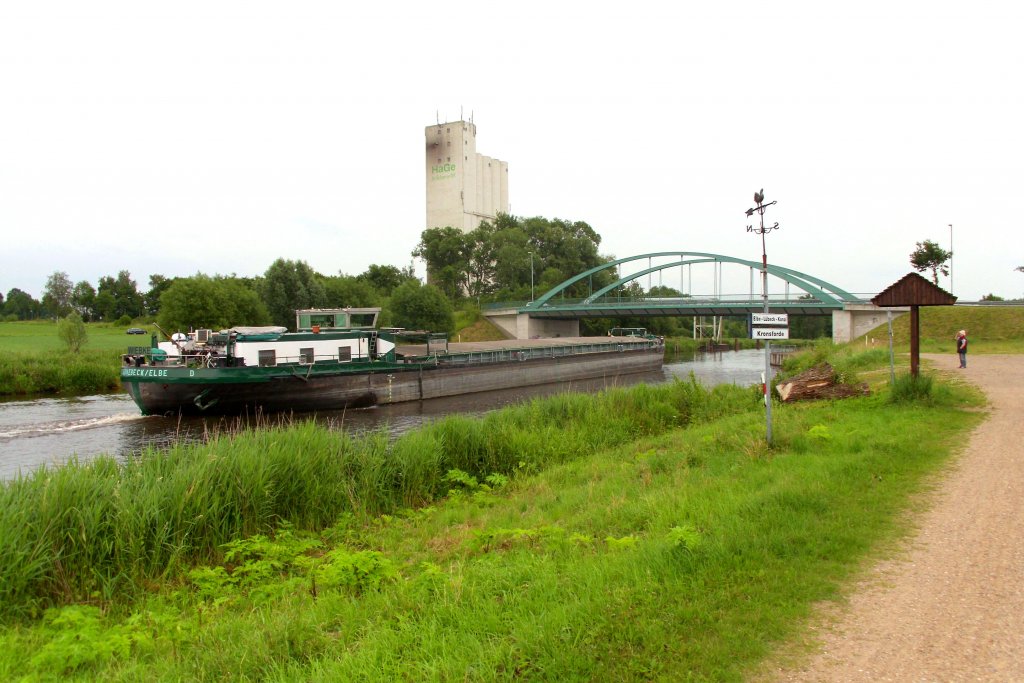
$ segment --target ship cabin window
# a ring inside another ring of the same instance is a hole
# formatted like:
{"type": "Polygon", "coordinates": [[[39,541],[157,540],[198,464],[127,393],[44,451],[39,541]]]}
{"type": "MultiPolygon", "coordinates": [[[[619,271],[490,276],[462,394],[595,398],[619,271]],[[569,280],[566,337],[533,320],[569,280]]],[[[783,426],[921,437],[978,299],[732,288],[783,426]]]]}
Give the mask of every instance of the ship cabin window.
{"type": "Polygon", "coordinates": [[[260,350],[258,353],[258,363],[260,367],[276,366],[276,351],[272,349],[270,350],[260,350]]]}
{"type": "Polygon", "coordinates": [[[311,314],[309,317],[309,327],[318,326],[321,328],[329,328],[336,327],[336,320],[334,314],[311,314]]]}
{"type": "Polygon", "coordinates": [[[300,348],[300,363],[305,364],[314,364],[314,349],[310,347],[311,348],[300,348]]]}
{"type": "Polygon", "coordinates": [[[338,362],[347,362],[351,361],[351,348],[346,346],[344,347],[339,347],[338,352],[338,362]]]}
{"type": "Polygon", "coordinates": [[[377,313],[373,312],[367,313],[362,313],[354,312],[350,314],[350,327],[372,328],[376,326],[377,313]]]}

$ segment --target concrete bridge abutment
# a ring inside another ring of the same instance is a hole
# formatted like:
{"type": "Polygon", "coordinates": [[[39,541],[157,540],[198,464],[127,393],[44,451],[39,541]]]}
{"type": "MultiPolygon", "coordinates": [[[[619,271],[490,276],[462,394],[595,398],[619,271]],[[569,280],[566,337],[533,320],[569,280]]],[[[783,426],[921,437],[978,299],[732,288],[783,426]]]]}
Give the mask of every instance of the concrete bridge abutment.
{"type": "Polygon", "coordinates": [[[842,310],[832,311],[832,318],[833,342],[837,344],[849,342],[865,334],[879,325],[884,324],[887,319],[887,311],[892,311],[894,319],[900,315],[909,312],[909,308],[881,308],[871,304],[846,304],[842,310]]]}
{"type": "Polygon", "coordinates": [[[488,320],[497,327],[508,339],[521,339],[571,337],[579,336],[580,332],[579,319],[532,318],[526,313],[519,313],[517,309],[507,309],[501,310],[489,311],[485,314],[488,320]]]}

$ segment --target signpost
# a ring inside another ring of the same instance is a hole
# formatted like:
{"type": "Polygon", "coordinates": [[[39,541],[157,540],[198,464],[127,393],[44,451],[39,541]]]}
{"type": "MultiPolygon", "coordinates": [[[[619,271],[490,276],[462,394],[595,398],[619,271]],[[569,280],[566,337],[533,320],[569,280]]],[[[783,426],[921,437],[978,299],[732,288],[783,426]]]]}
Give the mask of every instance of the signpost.
{"type": "Polygon", "coordinates": [[[754,326],[788,326],[788,314],[780,313],[751,313],[751,324],[754,326]]]}
{"type": "Polygon", "coordinates": [[[776,328],[756,327],[752,329],[751,338],[757,340],[765,340],[769,341],[774,340],[785,340],[789,339],[788,328],[776,328]]]}
{"type": "Polygon", "coordinates": [[[755,315],[760,319],[767,322],[781,316],[788,322],[788,314],[771,314],[769,310],[768,295],[768,266],[766,253],[765,236],[770,231],[779,228],[778,222],[771,226],[765,226],[763,217],[765,211],[769,206],[774,205],[776,201],[764,203],[763,187],[760,191],[754,193],[754,201],[756,206],[748,209],[745,214],[748,218],[752,217],[755,213],[759,215],[760,222],[759,227],[747,225],[747,231],[760,235],[762,239],[762,293],[764,310],[762,314],[751,314],[751,325],[752,335],[757,330],[765,330],[764,334],[770,336],[752,338],[765,338],[765,369],[763,382],[766,412],[766,439],[768,446],[772,445],[771,387],[770,339],[788,339],[788,328],[782,330],[765,327],[753,327],[755,315]]]}
{"type": "Polygon", "coordinates": [[[789,339],[788,320],[788,314],[756,313],[752,313],[750,316],[751,339],[768,340],[772,340],[789,339]]]}

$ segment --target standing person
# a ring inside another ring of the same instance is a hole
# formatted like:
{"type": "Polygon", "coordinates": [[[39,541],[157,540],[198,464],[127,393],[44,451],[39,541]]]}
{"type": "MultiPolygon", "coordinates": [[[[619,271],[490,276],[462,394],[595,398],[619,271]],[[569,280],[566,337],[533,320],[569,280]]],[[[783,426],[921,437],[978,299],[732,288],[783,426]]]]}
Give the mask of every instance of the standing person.
{"type": "Polygon", "coordinates": [[[959,368],[967,368],[967,354],[968,342],[966,332],[965,330],[960,330],[957,335],[956,339],[957,345],[957,352],[959,356],[960,363],[959,368]]]}

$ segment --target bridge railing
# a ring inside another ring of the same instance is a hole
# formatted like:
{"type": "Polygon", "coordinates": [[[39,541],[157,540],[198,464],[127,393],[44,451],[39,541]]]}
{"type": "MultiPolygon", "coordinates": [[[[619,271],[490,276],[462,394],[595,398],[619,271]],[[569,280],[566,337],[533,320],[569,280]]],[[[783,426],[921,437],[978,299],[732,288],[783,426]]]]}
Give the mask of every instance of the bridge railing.
{"type": "MultiPolygon", "coordinates": [[[[541,307],[548,308],[593,306],[620,306],[637,305],[668,306],[675,305],[760,304],[763,300],[759,294],[751,297],[750,293],[731,294],[695,295],[675,297],[627,296],[618,295],[604,296],[597,299],[579,298],[551,299],[541,307]]],[[[769,306],[784,304],[789,305],[819,305],[823,303],[820,299],[807,297],[802,294],[773,293],[768,296],[769,306]]],[[[535,302],[527,301],[507,301],[483,304],[481,309],[489,311],[504,309],[530,309],[535,302]]],[[[847,303],[868,303],[875,294],[855,294],[859,299],[847,303]]]]}
{"type": "Polygon", "coordinates": [[[485,303],[481,304],[481,310],[495,310],[515,308],[516,309],[526,307],[531,302],[528,300],[515,300],[511,301],[485,303]]]}

